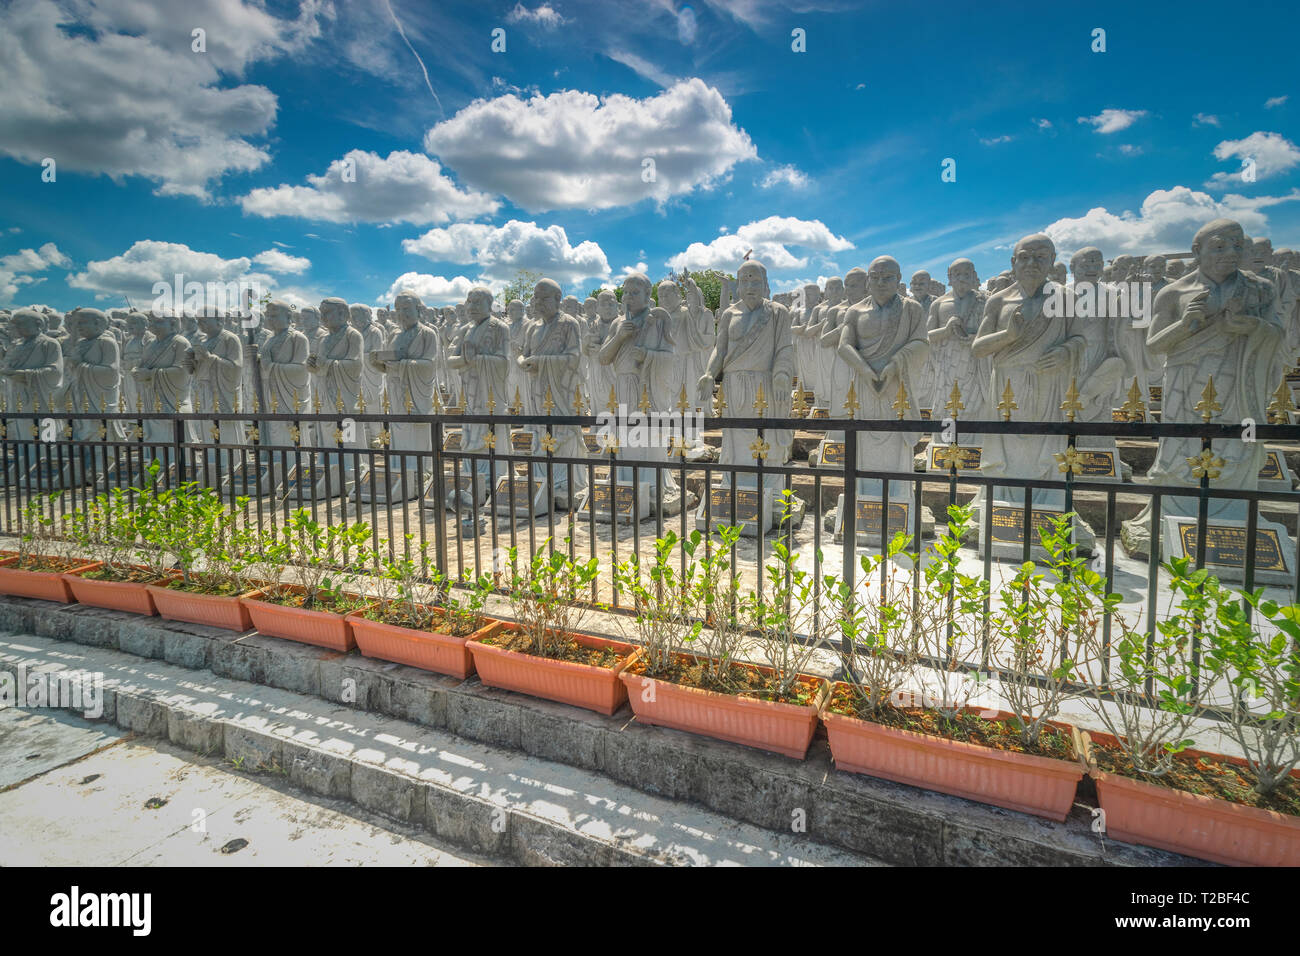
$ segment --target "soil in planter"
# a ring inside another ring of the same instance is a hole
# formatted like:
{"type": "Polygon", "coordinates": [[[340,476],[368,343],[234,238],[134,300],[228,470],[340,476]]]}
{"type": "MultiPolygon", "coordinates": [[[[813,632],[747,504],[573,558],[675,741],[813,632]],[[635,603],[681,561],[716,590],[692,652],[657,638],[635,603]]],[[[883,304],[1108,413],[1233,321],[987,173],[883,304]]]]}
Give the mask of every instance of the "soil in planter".
{"type": "Polygon", "coordinates": [[[443,634],[458,637],[468,637],[487,624],[485,617],[465,619],[448,616],[440,612],[432,612],[431,616],[416,616],[400,606],[368,608],[362,616],[369,620],[426,632],[443,634]]]}
{"type": "Polygon", "coordinates": [[[7,566],[7,570],[19,570],[31,572],[58,573],[66,572],[92,562],[84,560],[70,560],[40,556],[29,556],[28,558],[7,566]]]}
{"type": "Polygon", "coordinates": [[[118,569],[106,565],[99,568],[79,575],[84,579],[90,580],[123,583],[151,583],[160,579],[162,575],[143,569],[134,568],[118,569]]]}
{"type": "Polygon", "coordinates": [[[923,708],[900,708],[888,706],[873,714],[863,708],[864,701],[852,688],[836,687],[828,708],[834,713],[869,721],[897,729],[911,731],[973,744],[995,750],[1021,753],[1068,761],[1076,759],[1069,734],[1049,726],[1042,729],[1036,748],[1024,746],[1016,726],[1006,721],[985,719],[973,714],[963,714],[951,720],[936,711],[923,708]]]}
{"type": "MultiPolygon", "coordinates": [[[[545,658],[579,663],[608,669],[615,667],[625,655],[613,649],[585,646],[570,638],[552,639],[547,642],[549,652],[545,658]]],[[[493,636],[483,639],[481,643],[499,647],[503,649],[536,656],[533,641],[529,636],[521,632],[499,632],[493,636]]]]}
{"type": "MultiPolygon", "coordinates": [[[[668,668],[653,675],[654,679],[729,695],[767,700],[802,706],[815,705],[821,686],[818,682],[797,681],[789,694],[778,696],[769,688],[771,678],[762,672],[740,664],[732,663],[726,676],[720,678],[712,674],[706,674],[704,665],[691,657],[677,657],[668,668]]],[[[628,672],[644,676],[647,662],[642,660],[634,663],[628,672]]]]}
{"type": "Polygon", "coordinates": [[[320,594],[310,601],[305,593],[288,590],[277,589],[263,594],[256,600],[281,606],[333,613],[339,615],[344,615],[367,606],[370,602],[363,598],[351,595],[336,596],[325,593],[320,594]]]}
{"type": "Polygon", "coordinates": [[[199,594],[218,596],[237,596],[247,592],[248,588],[243,588],[227,582],[220,585],[214,589],[195,583],[188,583],[179,577],[165,582],[161,586],[170,589],[199,594]]]}
{"type": "Polygon", "coordinates": [[[1294,816],[1300,816],[1300,780],[1292,777],[1279,784],[1269,796],[1263,797],[1254,791],[1254,777],[1249,768],[1205,756],[1197,757],[1189,755],[1176,757],[1170,770],[1157,778],[1136,771],[1128,757],[1117,747],[1103,744],[1094,739],[1092,743],[1093,756],[1100,770],[1168,788],[1220,799],[1256,808],[1271,810],[1294,816]]]}

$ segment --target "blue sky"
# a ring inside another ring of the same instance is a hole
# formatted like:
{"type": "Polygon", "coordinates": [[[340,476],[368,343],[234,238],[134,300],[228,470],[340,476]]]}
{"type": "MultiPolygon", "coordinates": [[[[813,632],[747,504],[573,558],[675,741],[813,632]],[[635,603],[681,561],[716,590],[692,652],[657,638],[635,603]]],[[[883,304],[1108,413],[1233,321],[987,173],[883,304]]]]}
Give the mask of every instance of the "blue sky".
{"type": "Polygon", "coordinates": [[[909,4],[720,0],[625,2],[416,3],[411,0],[305,0],[301,2],[14,0],[0,10],[0,59],[7,73],[0,108],[0,307],[148,304],[155,281],[251,278],[299,306],[330,295],[377,305],[409,285],[433,305],[459,301],[474,283],[498,288],[520,268],[547,273],[578,296],[640,267],[656,281],[674,267],[734,269],[746,250],[766,263],[776,292],[843,272],[884,253],[941,277],[952,258],[970,256],[983,280],[1006,268],[1014,239],[1046,228],[1062,255],[1089,243],[1112,255],[1186,250],[1197,226],[1225,214],[1280,247],[1300,248],[1300,91],[1295,90],[1296,13],[1288,7],[1208,4],[909,4]],[[941,180],[943,160],[955,160],[956,182],[941,180]],[[1105,30],[1105,52],[1093,52],[1095,29],[1105,30]],[[504,30],[505,51],[492,51],[494,29],[504,30]],[[1242,179],[1244,158],[1254,160],[1254,181],[1242,179]]]}

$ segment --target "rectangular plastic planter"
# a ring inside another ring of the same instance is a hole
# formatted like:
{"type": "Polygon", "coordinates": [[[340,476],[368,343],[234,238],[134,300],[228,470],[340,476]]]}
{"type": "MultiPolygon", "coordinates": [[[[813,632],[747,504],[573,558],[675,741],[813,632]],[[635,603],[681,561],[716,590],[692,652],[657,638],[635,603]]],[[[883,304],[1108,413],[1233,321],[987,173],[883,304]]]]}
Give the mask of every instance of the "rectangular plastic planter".
{"type": "MultiPolygon", "coordinates": [[[[207,625],[240,632],[252,630],[251,616],[241,600],[261,595],[261,590],[250,591],[240,595],[212,595],[167,588],[160,582],[146,586],[160,615],[166,619],[207,625]]],[[[178,574],[166,580],[175,580],[179,578],[178,574]]]]}
{"type": "Polygon", "coordinates": [[[64,577],[65,574],[82,572],[99,567],[100,562],[87,562],[73,567],[67,571],[26,571],[11,566],[20,560],[18,555],[0,561],[0,593],[16,596],[33,598],[61,603],[73,603],[77,600],[64,577]]]}
{"type": "Polygon", "coordinates": [[[281,585],[238,599],[247,611],[253,627],[261,634],[344,652],[351,651],[356,645],[349,614],[287,606],[261,599],[272,590],[303,593],[305,589],[295,585],[281,585]]]}
{"type": "MultiPolygon", "coordinates": [[[[1077,762],[1009,751],[1001,751],[975,744],[886,726],[858,718],[827,712],[822,713],[836,767],[1064,822],[1070,811],[1083,773],[1077,762]]],[[[1013,715],[998,712],[993,719],[1006,720],[1013,715]]]]}
{"type": "MultiPolygon", "coordinates": [[[[707,736],[799,759],[804,759],[816,728],[820,710],[829,686],[824,679],[803,675],[799,677],[821,684],[815,704],[799,705],[728,694],[673,683],[625,671],[620,677],[626,686],[630,705],[638,721],[707,736]]],[[[769,669],[751,665],[764,672],[769,669]]]]}
{"type": "MultiPolygon", "coordinates": [[[[83,577],[87,570],[97,570],[97,566],[64,573],[64,578],[76,600],[85,605],[149,616],[158,614],[148,587],[149,582],[134,582],[92,579],[83,577]]],[[[132,566],[136,570],[148,570],[139,566],[132,566]]]]}
{"type": "Polygon", "coordinates": [[[640,650],[633,645],[577,633],[568,635],[584,647],[610,649],[625,655],[615,667],[607,668],[569,661],[553,660],[482,643],[483,637],[475,637],[467,641],[478,674],[483,684],[585,708],[611,716],[628,698],[619,674],[640,650]]]}
{"type": "MultiPolygon", "coordinates": [[[[1300,866],[1300,818],[1270,810],[1242,805],[1212,797],[1174,789],[1099,770],[1091,753],[1092,739],[1113,740],[1108,734],[1080,732],[1083,739],[1081,762],[1095,782],[1107,836],[1116,840],[1150,846],[1224,864],[1240,866],[1300,866]]],[[[1205,755],[1235,764],[1241,761],[1215,754],[1205,755]]]]}
{"type": "Polygon", "coordinates": [[[475,673],[474,657],[468,646],[469,641],[489,636],[501,628],[501,622],[492,621],[470,635],[461,637],[439,632],[420,630],[368,619],[361,611],[354,611],[349,616],[357,646],[364,656],[403,664],[464,679],[475,673]]]}

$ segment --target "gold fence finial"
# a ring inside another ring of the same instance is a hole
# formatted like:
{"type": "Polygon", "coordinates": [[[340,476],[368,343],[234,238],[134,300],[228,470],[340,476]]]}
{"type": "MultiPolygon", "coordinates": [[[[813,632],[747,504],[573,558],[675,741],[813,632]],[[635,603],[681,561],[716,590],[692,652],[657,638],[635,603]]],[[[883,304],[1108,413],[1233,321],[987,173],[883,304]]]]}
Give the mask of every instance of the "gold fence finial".
{"type": "Polygon", "coordinates": [[[1288,384],[1285,377],[1280,382],[1278,387],[1272,394],[1272,399],[1267,408],[1268,413],[1278,424],[1290,424],[1290,417],[1289,413],[1296,410],[1288,384]]]}
{"type": "Polygon", "coordinates": [[[518,385],[516,388],[513,405],[511,409],[511,413],[517,415],[522,414],[523,407],[521,393],[518,385]]]}
{"type": "Polygon", "coordinates": [[[615,387],[611,385],[607,409],[612,414],[617,414],[618,408],[617,397],[615,387]]]}
{"type": "Polygon", "coordinates": [[[486,406],[488,415],[495,415],[496,403],[492,386],[490,384],[489,386],[486,406]]]}
{"type": "Polygon", "coordinates": [[[896,398],[892,405],[896,412],[899,420],[903,419],[909,407],[909,397],[903,382],[900,378],[899,386],[896,398]]]}
{"type": "Polygon", "coordinates": [[[1000,401],[996,407],[1002,412],[1004,421],[1009,421],[1011,416],[1012,411],[1018,409],[1018,405],[1015,401],[1010,379],[1008,377],[1000,401]]]}
{"type": "Polygon", "coordinates": [[[586,404],[579,385],[575,383],[574,403],[575,415],[586,415],[586,404]]]}
{"type": "Polygon", "coordinates": [[[716,396],[714,398],[714,417],[722,417],[722,413],[728,408],[724,395],[723,386],[719,384],[716,396]]]}
{"type": "Polygon", "coordinates": [[[860,407],[856,392],[855,383],[850,381],[849,388],[847,393],[846,400],[843,405],[843,409],[848,413],[848,418],[855,418],[860,407]]]}
{"type": "Polygon", "coordinates": [[[962,397],[958,381],[954,380],[952,389],[950,393],[949,398],[944,407],[950,414],[952,418],[957,419],[960,413],[966,407],[962,401],[962,397]]]}
{"type": "MultiPolygon", "coordinates": [[[[1072,377],[1070,385],[1064,400],[1060,405],[1060,409],[1066,413],[1067,421],[1074,422],[1079,411],[1083,410],[1083,405],[1079,400],[1080,394],[1077,388],[1077,379],[1072,377]]],[[[1011,387],[1008,379],[1008,389],[1011,387]]]]}
{"type": "Polygon", "coordinates": [[[1194,406],[1194,410],[1201,414],[1203,422],[1209,423],[1214,415],[1222,410],[1222,406],[1217,400],[1217,392],[1214,387],[1213,376],[1210,375],[1206,386],[1202,393],[1201,400],[1194,406]]]}
{"type": "Polygon", "coordinates": [[[366,414],[366,404],[364,392],[364,389],[359,389],[357,399],[357,405],[358,413],[362,414],[366,414]]]}
{"type": "Polygon", "coordinates": [[[753,403],[753,410],[761,416],[763,416],[769,404],[765,396],[761,382],[758,386],[757,393],[753,403]]]}
{"type": "Polygon", "coordinates": [[[643,389],[641,398],[638,407],[643,414],[650,412],[651,404],[648,397],[648,386],[643,385],[643,389]]]}
{"type": "Polygon", "coordinates": [[[547,417],[551,416],[555,407],[550,386],[548,385],[543,404],[544,413],[547,417]]]}
{"type": "Polygon", "coordinates": [[[1140,386],[1136,376],[1127,394],[1127,399],[1121,407],[1126,419],[1133,422],[1141,422],[1145,416],[1145,404],[1142,399],[1140,386]]]}

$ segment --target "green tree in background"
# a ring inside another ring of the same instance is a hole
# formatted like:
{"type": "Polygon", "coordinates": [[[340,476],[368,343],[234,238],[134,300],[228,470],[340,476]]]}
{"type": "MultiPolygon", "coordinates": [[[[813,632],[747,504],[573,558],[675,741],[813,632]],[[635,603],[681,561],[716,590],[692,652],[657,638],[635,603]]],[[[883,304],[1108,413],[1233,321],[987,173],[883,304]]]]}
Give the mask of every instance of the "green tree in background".
{"type": "Polygon", "coordinates": [[[544,277],[541,273],[527,270],[519,270],[511,281],[506,285],[499,298],[500,303],[506,304],[515,299],[526,301],[531,298],[536,284],[544,277]]]}

